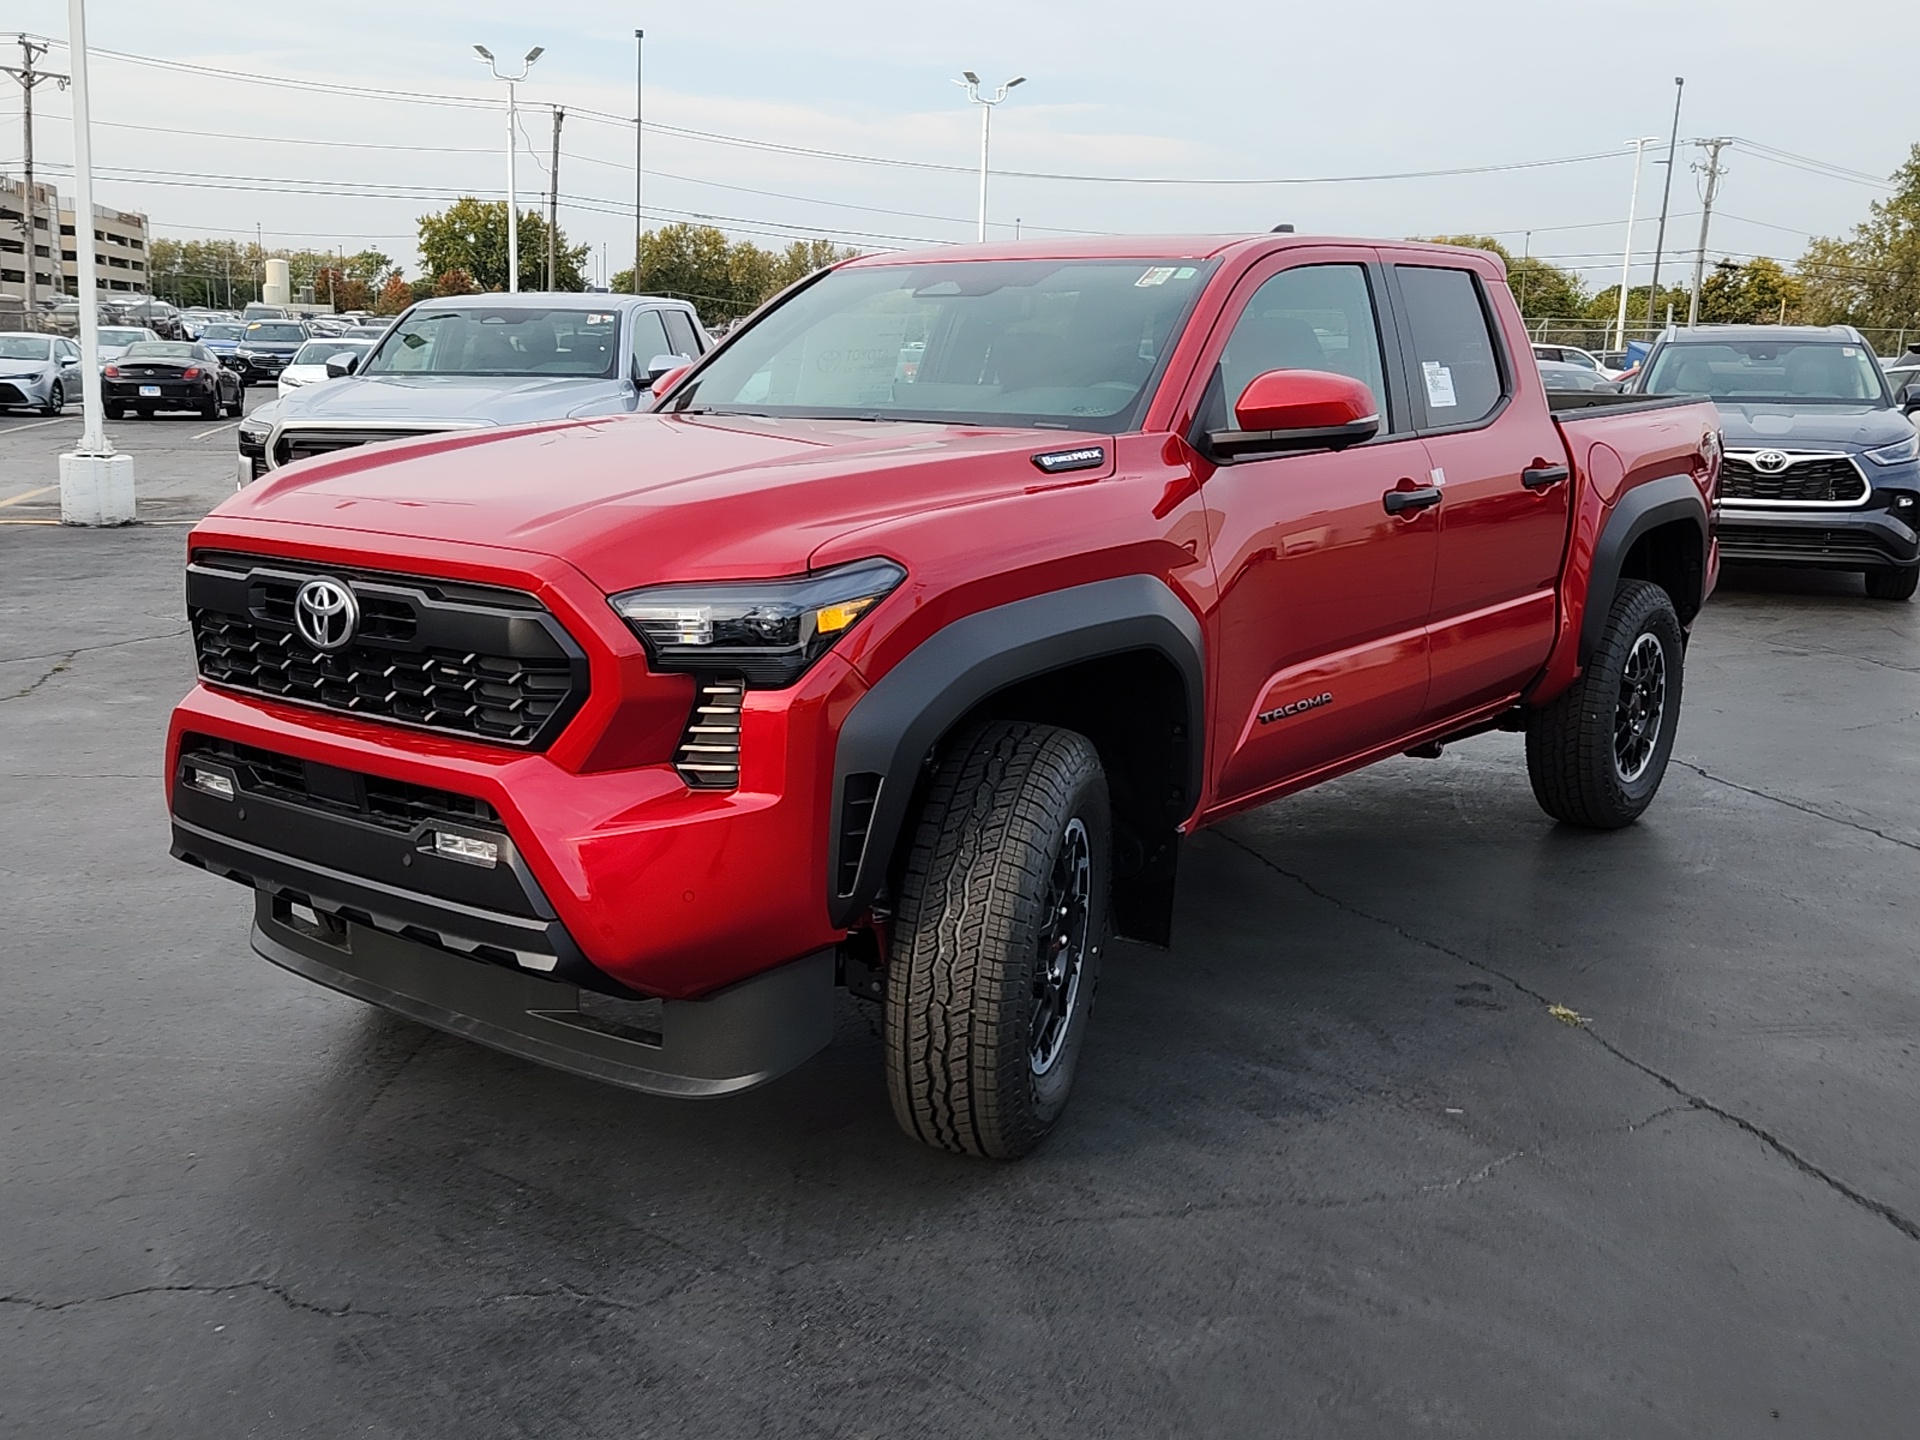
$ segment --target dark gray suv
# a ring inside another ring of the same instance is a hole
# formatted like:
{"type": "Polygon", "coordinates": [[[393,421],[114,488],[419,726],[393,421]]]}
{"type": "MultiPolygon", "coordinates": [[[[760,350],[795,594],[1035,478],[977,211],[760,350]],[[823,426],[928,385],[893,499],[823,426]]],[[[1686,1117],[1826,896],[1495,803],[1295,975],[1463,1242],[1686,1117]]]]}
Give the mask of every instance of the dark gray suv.
{"type": "Polygon", "coordinates": [[[1892,391],[1869,343],[1849,327],[1718,326],[1665,332],[1632,385],[1638,393],[1696,393],[1714,398],[1721,415],[1725,445],[1719,542],[1722,560],[1859,571],[1874,599],[1908,600],[1920,582],[1920,442],[1911,415],[1920,408],[1920,388],[1892,391]]]}

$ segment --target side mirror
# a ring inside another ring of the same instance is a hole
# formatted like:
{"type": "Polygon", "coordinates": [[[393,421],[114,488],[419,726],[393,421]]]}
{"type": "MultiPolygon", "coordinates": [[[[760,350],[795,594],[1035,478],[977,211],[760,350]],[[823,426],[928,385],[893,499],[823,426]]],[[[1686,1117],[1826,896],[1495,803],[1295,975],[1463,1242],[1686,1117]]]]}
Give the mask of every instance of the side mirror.
{"type": "Polygon", "coordinates": [[[643,383],[650,385],[676,368],[690,364],[691,357],[675,354],[655,355],[647,364],[643,372],[643,383]]]}
{"type": "Polygon", "coordinates": [[[326,374],[330,378],[342,378],[356,372],[359,364],[360,356],[343,352],[327,359],[325,363],[326,374]]]}
{"type": "Polygon", "coordinates": [[[1208,432],[1206,439],[1214,458],[1227,459],[1249,454],[1344,448],[1371,438],[1381,429],[1378,407],[1369,387],[1352,377],[1314,370],[1276,370],[1259,374],[1248,384],[1234,407],[1235,429],[1208,432]]]}
{"type": "Polygon", "coordinates": [[[1920,410],[1920,382],[1904,386],[1896,393],[1895,400],[1896,405],[1904,414],[1911,415],[1920,410]]]}
{"type": "Polygon", "coordinates": [[[656,398],[663,397],[691,367],[690,363],[678,364],[653,379],[649,392],[656,398]]]}

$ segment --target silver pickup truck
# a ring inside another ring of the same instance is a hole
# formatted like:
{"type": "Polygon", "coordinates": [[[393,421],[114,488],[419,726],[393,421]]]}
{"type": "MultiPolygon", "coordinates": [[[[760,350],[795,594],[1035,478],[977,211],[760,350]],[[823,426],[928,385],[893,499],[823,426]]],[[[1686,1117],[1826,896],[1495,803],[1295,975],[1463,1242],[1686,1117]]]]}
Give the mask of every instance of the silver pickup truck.
{"type": "Polygon", "coordinates": [[[401,314],[369,354],[328,361],[329,379],[258,408],[238,428],[237,480],[240,486],[300,459],[372,442],[447,430],[632,412],[650,401],[649,386],[661,373],[697,358],[712,345],[687,301],[654,296],[531,293],[471,295],[421,302],[401,314]]]}

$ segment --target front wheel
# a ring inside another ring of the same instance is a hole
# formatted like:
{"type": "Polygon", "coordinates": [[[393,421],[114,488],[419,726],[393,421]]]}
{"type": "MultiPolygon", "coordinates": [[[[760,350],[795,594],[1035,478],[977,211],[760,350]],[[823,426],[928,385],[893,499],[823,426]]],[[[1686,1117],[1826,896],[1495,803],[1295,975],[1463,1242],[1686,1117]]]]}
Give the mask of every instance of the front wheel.
{"type": "Polygon", "coordinates": [[[1667,767],[1680,709],[1684,655],[1683,633],[1669,596],[1663,588],[1645,581],[1623,580],[1617,589],[1604,631],[1579,682],[1529,717],[1526,746],[1529,775],[1537,801],[1555,819],[1592,829],[1617,829],[1634,821],[1654,799],[1667,767]]]}
{"type": "Polygon", "coordinates": [[[41,414],[52,417],[62,414],[66,406],[66,397],[62,381],[55,379],[51,385],[47,400],[41,410],[41,414]]]}
{"type": "Polygon", "coordinates": [[[1912,565],[1869,570],[1864,573],[1866,592],[1870,598],[1888,601],[1904,601],[1910,599],[1920,587],[1920,563],[1912,565]]]}
{"type": "Polygon", "coordinates": [[[1025,1155],[1047,1135],[1065,1109],[1090,1010],[1107,929],[1111,823],[1107,783],[1093,743],[1071,731],[1024,722],[1000,722],[977,731],[950,751],[935,770],[904,872],[898,923],[888,969],[883,1033],[889,1090],[896,1117],[905,1132],[936,1148],[1003,1160],[1025,1155]]]}

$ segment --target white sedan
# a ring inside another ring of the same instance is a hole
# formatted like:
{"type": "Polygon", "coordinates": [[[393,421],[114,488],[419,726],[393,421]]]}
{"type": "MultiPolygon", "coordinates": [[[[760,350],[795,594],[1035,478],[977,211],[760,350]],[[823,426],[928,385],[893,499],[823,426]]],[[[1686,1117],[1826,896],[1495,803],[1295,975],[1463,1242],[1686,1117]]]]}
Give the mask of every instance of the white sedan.
{"type": "Polygon", "coordinates": [[[102,326],[97,329],[98,358],[103,365],[121,359],[128,347],[134,344],[159,341],[160,337],[155,331],[144,327],[102,326]]]}
{"type": "Polygon", "coordinates": [[[328,360],[342,356],[358,360],[372,347],[372,340],[340,339],[311,339],[295,355],[278,377],[277,394],[283,398],[296,389],[325,382],[330,378],[326,368],[328,360]]]}

